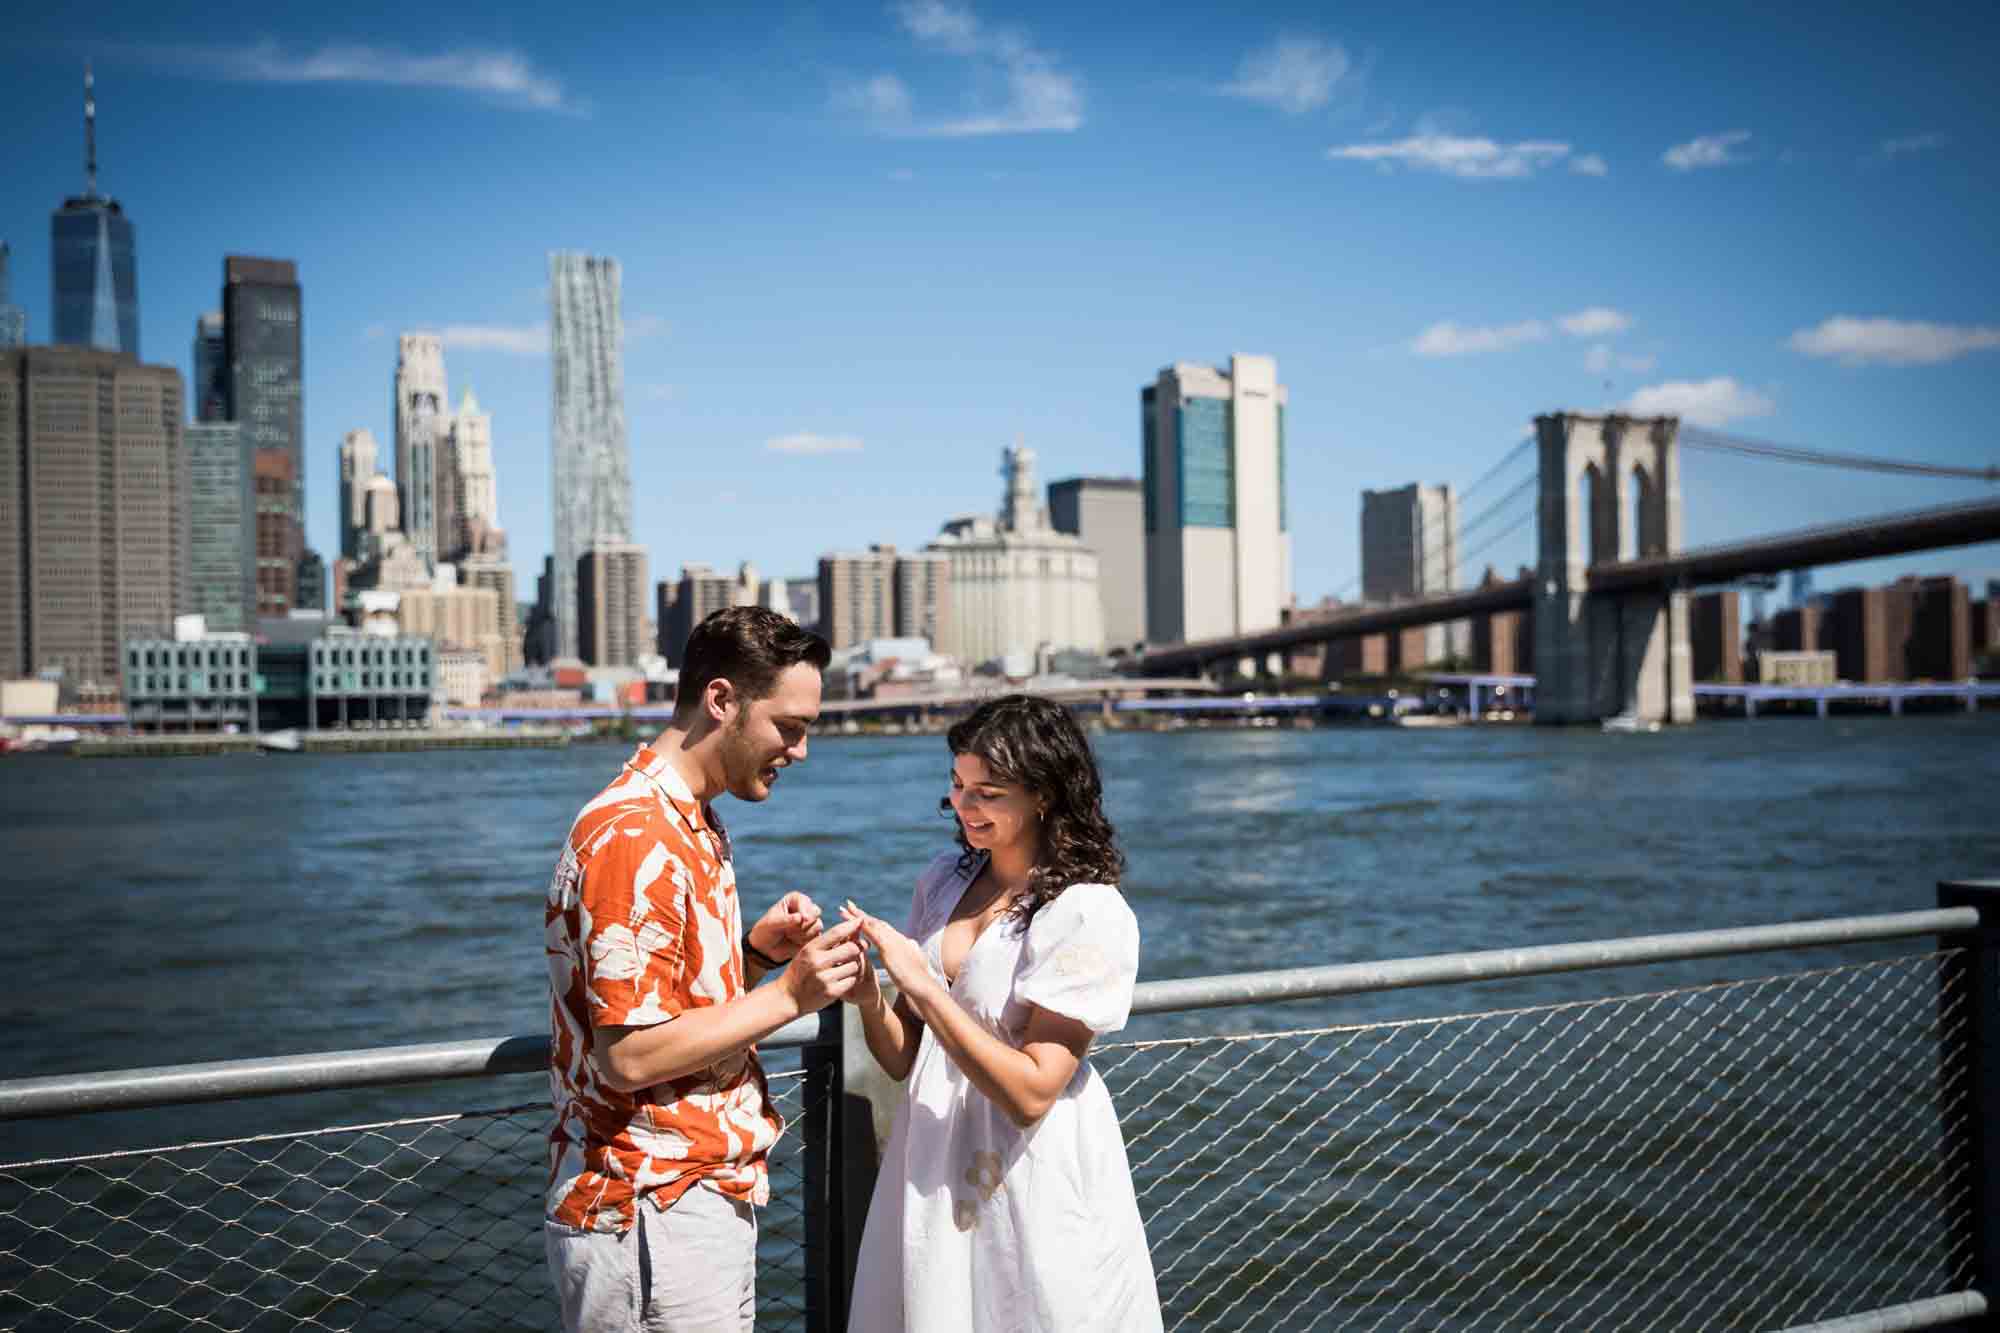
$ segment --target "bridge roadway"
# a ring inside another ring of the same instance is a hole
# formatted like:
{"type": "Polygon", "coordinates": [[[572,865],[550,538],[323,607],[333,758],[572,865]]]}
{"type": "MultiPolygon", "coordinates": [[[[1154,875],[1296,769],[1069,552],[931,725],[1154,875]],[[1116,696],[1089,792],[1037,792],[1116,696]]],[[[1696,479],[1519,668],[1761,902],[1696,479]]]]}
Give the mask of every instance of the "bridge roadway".
{"type": "MultiPolygon", "coordinates": [[[[1740,542],[1714,545],[1646,559],[1592,565],[1587,572],[1588,593],[1632,592],[1650,587],[1691,587],[1726,582],[1751,575],[2000,540],[2000,499],[1918,510],[1820,526],[1740,542]]],[[[1532,607],[1534,596],[1532,579],[1516,579],[1446,596],[1364,609],[1245,636],[1231,636],[1149,648],[1124,660],[1125,669],[1136,672],[1200,672],[1207,663],[1276,652],[1334,640],[1532,607]]]]}
{"type": "MultiPolygon", "coordinates": [[[[1203,678],[1158,678],[1106,677],[1020,687],[1002,684],[972,690],[889,699],[825,700],[822,704],[822,718],[910,713],[967,711],[990,698],[1013,692],[1032,693],[1070,704],[1098,702],[1134,695],[1163,695],[1213,694],[1219,687],[1203,678]]],[[[582,704],[569,708],[516,709],[448,706],[440,710],[440,720],[446,723],[484,722],[490,724],[532,723],[563,724],[615,720],[628,715],[636,721],[664,723],[672,717],[672,703],[655,703],[624,707],[608,704],[582,704]]],[[[106,713],[33,715],[7,718],[9,724],[56,726],[118,731],[129,725],[125,713],[106,713]]]]}
{"type": "MultiPolygon", "coordinates": [[[[1212,694],[1217,688],[1214,682],[1199,678],[1153,678],[1109,677],[1021,687],[1002,684],[948,693],[915,695],[889,699],[827,699],[821,704],[821,721],[861,716],[966,711],[989,699],[1013,692],[1030,693],[1070,704],[1095,702],[1136,694],[1212,694]]],[[[628,715],[637,722],[667,722],[674,708],[668,702],[625,707],[597,704],[555,709],[520,709],[448,707],[442,711],[446,722],[481,721],[491,723],[537,722],[566,723],[612,720],[628,715]]]]}

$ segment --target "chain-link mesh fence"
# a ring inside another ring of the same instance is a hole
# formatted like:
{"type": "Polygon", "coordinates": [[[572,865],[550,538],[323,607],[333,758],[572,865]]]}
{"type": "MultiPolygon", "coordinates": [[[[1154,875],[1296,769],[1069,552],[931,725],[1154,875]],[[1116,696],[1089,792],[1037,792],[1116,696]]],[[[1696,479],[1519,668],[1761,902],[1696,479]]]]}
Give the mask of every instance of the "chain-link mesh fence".
{"type": "MultiPolygon", "coordinates": [[[[559,1323],[544,1258],[541,1217],[550,1111],[546,1099],[527,1105],[267,1136],[0,1166],[0,1327],[23,1330],[284,1329],[547,1330],[559,1323]]],[[[791,1131],[771,1155],[772,1204],[759,1212],[759,1328],[805,1329],[803,1136],[791,1131]]],[[[807,1084],[794,1053],[780,1052],[769,1083],[780,1113],[792,1120],[806,1109],[807,1084]]]]}
{"type": "Polygon", "coordinates": [[[1944,955],[1926,955],[1745,982],[1454,1018],[1106,1047],[1094,1056],[1119,1108],[1169,1329],[1728,1329],[1769,1330],[1955,1291],[1969,1285],[1972,1260],[1964,1161],[1966,995],[1944,955]]]}
{"type": "MultiPolygon", "coordinates": [[[[1965,1156],[1967,995],[1949,954],[1928,954],[1742,982],[1424,1021],[1110,1045],[1093,1055],[1120,1109],[1169,1329],[1775,1329],[1962,1289],[1972,1272],[1965,1156]]],[[[0,1326],[18,1329],[544,1329],[554,1326],[539,1223],[547,1107],[541,1103],[502,1110],[0,1167],[0,1326]]],[[[773,1159],[773,1205],[760,1214],[759,1328],[806,1328],[805,1135],[789,1132],[773,1159]]],[[[781,1051],[771,1081],[784,1115],[802,1125],[811,1080],[781,1051]]]]}

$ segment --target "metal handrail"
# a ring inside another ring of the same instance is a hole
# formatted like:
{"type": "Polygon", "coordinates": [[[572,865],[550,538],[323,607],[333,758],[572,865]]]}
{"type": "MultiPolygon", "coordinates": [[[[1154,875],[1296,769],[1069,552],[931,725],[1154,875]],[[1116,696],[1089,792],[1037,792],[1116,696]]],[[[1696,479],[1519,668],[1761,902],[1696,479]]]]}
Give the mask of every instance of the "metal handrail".
{"type": "Polygon", "coordinates": [[[1132,1010],[1137,1014],[1358,994],[1422,986],[1475,982],[1798,948],[1817,947],[1972,930],[1981,925],[1978,909],[1963,907],[1809,921],[1776,925],[1660,934],[1598,941],[1435,955],[1408,959],[1226,975],[1140,984],[1132,1010]]]}
{"type": "MultiPolygon", "coordinates": [[[[139,1109],[275,1095],[334,1091],[521,1074],[548,1072],[552,1044],[546,1033],[514,1036],[144,1068],[135,1070],[50,1076],[0,1082],[0,1122],[98,1111],[139,1109]]],[[[819,1015],[807,1015],[782,1027],[758,1044],[763,1049],[803,1046],[822,1041],[819,1015]]]]}
{"type": "MultiPolygon", "coordinates": [[[[1136,987],[1132,1011],[1136,1015],[1335,996],[1792,949],[1971,931],[1981,924],[1978,908],[1962,907],[1519,948],[1454,953],[1404,959],[1145,982],[1136,987]]],[[[191,1104],[260,1096],[330,1091],[546,1072],[551,1042],[545,1033],[0,1081],[0,1122],[83,1113],[191,1104]]],[[[758,1044],[763,1050],[837,1043],[839,1025],[809,1014],[785,1025],[758,1044]]]]}

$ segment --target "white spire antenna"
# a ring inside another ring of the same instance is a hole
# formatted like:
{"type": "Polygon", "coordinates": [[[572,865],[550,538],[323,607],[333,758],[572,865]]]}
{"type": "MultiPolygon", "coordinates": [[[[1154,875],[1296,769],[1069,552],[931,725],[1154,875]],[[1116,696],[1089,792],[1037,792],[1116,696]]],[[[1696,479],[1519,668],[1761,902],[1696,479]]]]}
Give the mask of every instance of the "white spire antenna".
{"type": "Polygon", "coordinates": [[[84,106],[86,129],[87,163],[87,182],[86,197],[96,198],[96,165],[94,127],[95,118],[94,77],[90,65],[87,61],[84,84],[85,92],[84,106]]]}

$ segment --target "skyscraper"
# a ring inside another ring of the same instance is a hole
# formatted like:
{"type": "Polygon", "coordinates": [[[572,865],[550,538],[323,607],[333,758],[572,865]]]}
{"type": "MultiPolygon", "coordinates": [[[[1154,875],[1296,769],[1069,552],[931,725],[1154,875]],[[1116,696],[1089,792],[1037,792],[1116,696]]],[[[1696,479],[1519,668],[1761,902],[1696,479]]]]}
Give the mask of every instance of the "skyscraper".
{"type": "Polygon", "coordinates": [[[554,597],[552,602],[558,656],[578,655],[577,569],[582,553],[594,544],[630,541],[632,508],[629,457],[622,388],[621,268],[615,258],[557,251],[548,257],[552,313],[552,480],[554,597]]]}
{"type": "MultiPolygon", "coordinates": [[[[895,636],[896,547],[878,544],[865,551],[831,552],[819,557],[817,577],[821,610],[820,633],[836,651],[858,643],[895,636]]],[[[934,643],[933,650],[946,651],[934,643]]]]}
{"type": "Polygon", "coordinates": [[[553,570],[553,556],[545,557],[543,568],[536,581],[536,597],[530,609],[523,632],[523,654],[525,662],[537,665],[547,663],[555,657],[555,619],[553,605],[555,578],[553,570]]]}
{"type": "Polygon", "coordinates": [[[937,552],[899,553],[895,567],[894,630],[898,638],[922,638],[934,648],[950,636],[952,568],[949,556],[937,552]]]}
{"type": "MultiPolygon", "coordinates": [[[[1460,575],[1458,503],[1449,485],[1428,486],[1415,483],[1392,490],[1362,492],[1361,541],[1362,599],[1366,602],[1388,602],[1442,596],[1458,589],[1460,575]]],[[[1428,663],[1469,653],[1469,621],[1426,627],[1423,650],[1428,663]]]]}
{"type": "Polygon", "coordinates": [[[26,312],[22,307],[12,304],[9,269],[10,248],[5,241],[0,241],[0,350],[26,345],[27,335],[26,312]]]}
{"type": "Polygon", "coordinates": [[[396,474],[404,530],[429,568],[442,558],[439,541],[439,484],[449,399],[441,338],[435,335],[402,334],[395,380],[396,474]]]}
{"type": "Polygon", "coordinates": [[[196,422],[216,422],[229,420],[229,394],[228,353],[223,313],[211,310],[198,318],[193,343],[192,360],[193,376],[188,389],[196,422]]]}
{"type": "Polygon", "coordinates": [[[363,514],[365,531],[357,539],[357,559],[364,562],[376,559],[381,555],[389,537],[401,533],[399,494],[393,482],[379,471],[364,484],[363,514]]]}
{"type": "Polygon", "coordinates": [[[592,544],[579,559],[576,574],[579,603],[574,613],[578,621],[580,658],[593,666],[630,666],[655,648],[646,635],[647,554],[644,547],[629,543],[600,542],[592,544]]]}
{"type": "Polygon", "coordinates": [[[190,512],[180,372],[174,367],[141,365],[125,354],[70,347],[33,347],[0,352],[0,676],[13,677],[53,669],[71,686],[117,692],[124,639],[166,634],[188,598],[190,512]]]}
{"type": "Polygon", "coordinates": [[[261,617],[283,617],[299,606],[298,564],[304,552],[299,526],[291,512],[292,497],[297,493],[289,454],[282,449],[254,448],[253,457],[255,579],[257,592],[257,614],[261,617]]]}
{"type": "Polygon", "coordinates": [[[1286,388],[1278,382],[1274,358],[1237,355],[1226,369],[1177,363],[1162,370],[1153,384],[1142,387],[1143,513],[1146,538],[1147,640],[1168,643],[1257,632],[1278,627],[1281,610],[1291,603],[1291,549],[1284,494],[1286,388]]]}
{"type": "Polygon", "coordinates": [[[493,592],[496,600],[496,636],[498,644],[494,661],[494,675],[498,677],[519,669],[523,662],[523,642],[512,567],[505,560],[476,553],[461,561],[459,568],[461,585],[468,588],[484,588],[493,592]]]}
{"type": "Polygon", "coordinates": [[[139,355],[135,229],[116,200],[98,194],[96,174],[94,80],[87,66],[85,80],[86,192],[66,200],[51,218],[52,343],[127,353],[136,359],[139,355]]]}
{"type": "Polygon", "coordinates": [[[1048,491],[1051,525],[1059,532],[1076,536],[1097,553],[1105,639],[1112,646],[1129,646],[1146,638],[1145,531],[1141,482],[1133,478],[1078,477],[1050,484],[1048,491]]]}
{"type": "Polygon", "coordinates": [[[293,261],[228,255],[222,294],[227,390],[227,419],[240,425],[253,451],[258,511],[258,586],[261,615],[281,615],[300,605],[298,562],[304,558],[304,492],[302,295],[293,261]],[[289,551],[290,569],[280,572],[278,551],[289,551]],[[265,458],[274,453],[284,457],[282,470],[265,458]],[[282,498],[277,491],[280,474],[288,490],[282,498]],[[278,531],[287,522],[291,532],[278,531]]]}
{"type": "Polygon", "coordinates": [[[1362,599],[1367,602],[1385,602],[1443,595],[1458,587],[1458,505],[1449,485],[1429,486],[1413,483],[1395,490],[1362,491],[1361,534],[1362,599]]]}
{"type": "Polygon", "coordinates": [[[715,610],[757,603],[758,583],[753,565],[745,562],[734,576],[722,574],[705,562],[684,563],[679,583],[663,580],[656,585],[655,602],[656,651],[671,664],[683,665],[685,646],[694,628],[715,610]]]}
{"type": "Polygon", "coordinates": [[[362,559],[362,537],[369,529],[369,516],[367,506],[369,485],[376,477],[378,446],[371,432],[363,427],[346,432],[339,446],[338,461],[340,528],[340,555],[343,560],[358,561],[362,559]]]}
{"type": "Polygon", "coordinates": [[[492,457],[491,414],[482,411],[476,398],[468,386],[457,411],[448,419],[444,454],[444,480],[440,487],[440,548],[446,558],[460,561],[475,551],[504,555],[504,539],[497,506],[497,481],[492,457]]]}
{"type": "Polygon", "coordinates": [[[316,551],[302,546],[301,553],[295,565],[295,610],[322,612],[326,609],[327,573],[323,559],[316,551]]]}
{"type": "Polygon", "coordinates": [[[253,629],[256,603],[255,574],[255,503],[252,453],[237,422],[199,421],[184,428],[190,475],[190,599],[186,609],[204,616],[210,631],[245,631],[253,629]]]}

